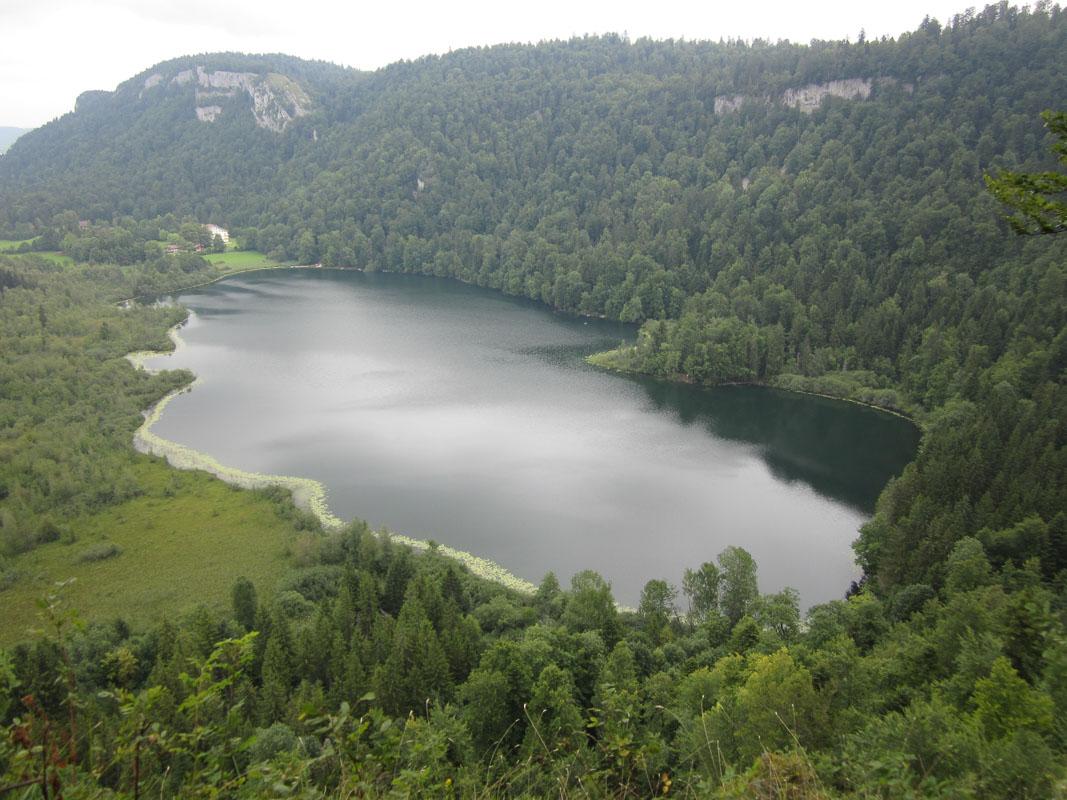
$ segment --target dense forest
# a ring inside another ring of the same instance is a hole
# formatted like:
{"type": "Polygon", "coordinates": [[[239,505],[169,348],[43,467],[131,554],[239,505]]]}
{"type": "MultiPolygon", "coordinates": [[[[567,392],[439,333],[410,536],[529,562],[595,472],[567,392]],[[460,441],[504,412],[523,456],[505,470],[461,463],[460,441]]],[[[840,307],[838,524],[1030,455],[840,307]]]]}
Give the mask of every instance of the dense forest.
{"type": "Polygon", "coordinates": [[[193,254],[163,255],[168,236],[193,245],[201,222],[228,225],[245,247],[298,263],[439,274],[540,300],[562,310],[643,323],[637,346],[602,355],[598,363],[696,383],[757,382],[851,398],[911,414],[926,430],[918,457],[885,491],[855,546],[865,578],[842,599],[801,612],[791,590],[760,596],[751,557],[739,547],[689,571],[681,591],[652,579],[636,612],[619,612],[601,576],[581,571],[566,591],[549,575],[532,598],[478,579],[433,550],[417,555],[358,522],[327,532],[280,495],[267,498],[284,524],[311,534],[296,566],[276,587],[236,580],[230,609],[211,607],[137,631],[121,620],[73,625],[59,591],[42,608],[44,634],[0,657],[0,715],[9,725],[0,749],[0,787],[34,796],[470,796],[1045,797],[1064,792],[1067,737],[1067,239],[1056,220],[1034,229],[1034,179],[1061,208],[1067,130],[1053,110],[1067,97],[1067,16],[1055,5],[1022,10],[1001,4],[881,41],[790,43],[631,42],[616,36],[466,50],[363,73],[277,56],[204,55],[161,64],[110,92],[82,96],[77,111],[21,138],[0,161],[0,232],[28,252],[0,257],[0,602],[26,551],[72,535],[69,519],[148,492],[129,442],[142,409],[190,376],[136,373],[121,355],[163,342],[180,309],[115,306],[120,299],[211,279],[219,273],[193,254]],[[198,118],[202,89],[179,77],[196,68],[254,75],[307,104],[280,131],[256,123],[254,96],[212,94],[212,122],[198,118]],[[999,196],[1032,216],[1008,223],[999,196]]]}

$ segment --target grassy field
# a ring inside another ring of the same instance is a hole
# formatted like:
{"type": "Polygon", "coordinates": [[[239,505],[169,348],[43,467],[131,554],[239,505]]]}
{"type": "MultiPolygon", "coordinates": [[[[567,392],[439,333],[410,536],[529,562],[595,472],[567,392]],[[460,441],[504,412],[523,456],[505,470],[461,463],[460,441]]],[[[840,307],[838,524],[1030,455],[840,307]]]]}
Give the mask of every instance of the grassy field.
{"type": "MultiPolygon", "coordinates": [[[[223,268],[227,272],[235,272],[244,270],[282,266],[282,264],[257,251],[246,250],[221,253],[209,253],[204,255],[205,259],[215,265],[223,268]]],[[[27,254],[47,259],[62,266],[70,266],[74,264],[73,259],[59,251],[44,251],[27,254]]],[[[22,242],[10,240],[0,240],[0,252],[17,257],[20,255],[4,252],[15,248],[22,242]]]]}
{"type": "Polygon", "coordinates": [[[73,266],[74,263],[73,259],[59,251],[43,251],[32,254],[54,262],[62,266],[73,266]]]}
{"type": "Polygon", "coordinates": [[[37,257],[51,261],[61,266],[68,267],[75,265],[73,259],[59,251],[42,251],[23,254],[11,253],[3,253],[3,248],[0,246],[0,254],[17,259],[24,258],[37,257]]]}
{"type": "Polygon", "coordinates": [[[0,253],[6,252],[14,250],[22,244],[32,242],[34,239],[20,240],[8,240],[0,239],[0,253]]]}
{"type": "Polygon", "coordinates": [[[263,268],[280,266],[279,262],[270,259],[265,255],[256,251],[248,250],[234,251],[218,254],[208,254],[204,257],[212,264],[223,266],[232,270],[263,268]]]}
{"type": "Polygon", "coordinates": [[[200,472],[178,472],[147,456],[138,466],[144,483],[151,488],[144,496],[70,522],[68,526],[76,538],[72,543],[52,542],[15,559],[12,565],[21,575],[16,584],[0,595],[0,646],[8,646],[26,638],[27,630],[37,626],[37,601],[55,588],[56,581],[75,580],[63,590],[64,605],[76,610],[83,619],[101,621],[121,617],[136,627],[147,627],[167,617],[174,617],[202,603],[219,609],[228,605],[231,586],[238,574],[250,578],[262,594],[268,594],[280,576],[292,566],[288,551],[296,535],[292,525],[277,515],[273,503],[256,493],[235,489],[200,472]],[[121,547],[121,554],[98,561],[81,561],[84,552],[108,543],[121,547]]]}

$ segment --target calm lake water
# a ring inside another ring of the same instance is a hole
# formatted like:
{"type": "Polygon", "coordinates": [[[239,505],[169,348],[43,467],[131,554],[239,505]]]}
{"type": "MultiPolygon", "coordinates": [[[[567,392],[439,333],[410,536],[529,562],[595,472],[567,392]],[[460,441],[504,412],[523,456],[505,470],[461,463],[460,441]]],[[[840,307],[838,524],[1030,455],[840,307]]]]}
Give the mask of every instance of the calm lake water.
{"type": "Polygon", "coordinates": [[[707,390],[609,374],[584,364],[583,356],[634,337],[633,327],[561,316],[537,305],[443,279],[307,269],[245,274],[177,297],[195,313],[182,335],[189,346],[152,366],[190,368],[204,381],[172,402],[154,432],[245,470],[310,477],[325,483],[332,512],[485,556],[536,583],[551,569],[565,585],[578,569],[595,569],[612,582],[618,601],[635,606],[645,581],[662,577],[679,586],[684,568],[697,566],[733,543],[748,549],[758,561],[763,592],[794,585],[806,605],[842,596],[857,571],[850,546],[883,485],[913,457],[919,433],[902,419],[853,405],[751,386],[707,390]]]}

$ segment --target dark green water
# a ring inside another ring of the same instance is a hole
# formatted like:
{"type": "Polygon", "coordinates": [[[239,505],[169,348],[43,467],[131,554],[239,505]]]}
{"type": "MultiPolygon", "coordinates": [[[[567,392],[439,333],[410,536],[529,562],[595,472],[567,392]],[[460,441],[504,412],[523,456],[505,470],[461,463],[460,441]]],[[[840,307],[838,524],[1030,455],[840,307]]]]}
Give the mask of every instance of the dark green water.
{"type": "Polygon", "coordinates": [[[618,600],[635,605],[645,580],[662,577],[680,586],[682,570],[713,558],[728,544],[742,545],[757,558],[763,591],[795,586],[806,605],[841,596],[857,573],[850,546],[885,482],[913,458],[918,432],[903,420],[857,406],[751,386],[706,390],[608,374],[584,364],[583,356],[633,336],[631,327],[559,316],[539,306],[450,281],[413,276],[310,270],[249,273],[179,296],[195,315],[181,334],[189,346],[154,366],[188,367],[204,380],[194,391],[176,398],[154,431],[244,470],[312,477],[326,484],[332,512],[486,556],[534,583],[552,569],[565,584],[578,569],[595,568],[612,582],[618,600]]]}

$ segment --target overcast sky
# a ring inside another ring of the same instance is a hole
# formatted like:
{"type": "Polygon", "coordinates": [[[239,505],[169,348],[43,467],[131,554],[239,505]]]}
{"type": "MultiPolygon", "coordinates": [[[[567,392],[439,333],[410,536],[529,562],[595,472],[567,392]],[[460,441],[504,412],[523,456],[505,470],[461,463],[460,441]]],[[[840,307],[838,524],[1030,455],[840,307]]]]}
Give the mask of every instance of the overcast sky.
{"type": "Polygon", "coordinates": [[[533,3],[502,0],[440,0],[430,3],[383,0],[376,2],[307,0],[0,0],[0,126],[34,127],[71,110],[77,95],[88,89],[114,89],[117,84],[159,62],[182,55],[212,51],[282,52],[371,70],[395,61],[475,45],[562,38],[588,33],[625,32],[632,38],[740,39],[855,39],[862,28],[870,39],[915,29],[926,14],[943,22],[966,7],[963,0],[902,0],[874,3],[853,0],[733,2],[657,0],[542,0],[533,3]]]}

